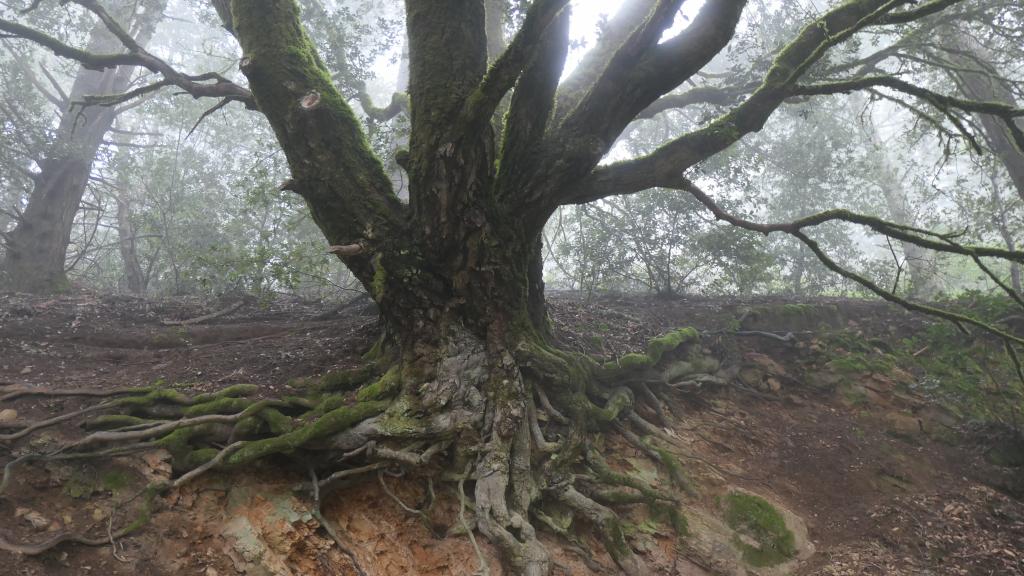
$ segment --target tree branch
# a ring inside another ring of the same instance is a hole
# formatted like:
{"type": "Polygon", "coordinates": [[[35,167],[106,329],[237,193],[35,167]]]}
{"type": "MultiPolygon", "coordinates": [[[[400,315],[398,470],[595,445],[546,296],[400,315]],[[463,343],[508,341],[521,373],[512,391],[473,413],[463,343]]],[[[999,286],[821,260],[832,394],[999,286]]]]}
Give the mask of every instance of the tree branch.
{"type": "Polygon", "coordinates": [[[366,253],[342,257],[364,284],[374,276],[371,261],[374,244],[396,234],[404,218],[404,208],[393,191],[389,177],[370,148],[358,120],[336,87],[299,20],[299,10],[294,0],[232,0],[233,27],[243,50],[242,71],[247,77],[259,110],[267,117],[286,156],[292,173],[289,189],[303,196],[309,205],[314,219],[332,245],[366,244],[366,253]]]}
{"type": "Polygon", "coordinates": [[[646,156],[596,169],[589,177],[580,179],[578,184],[553,193],[558,203],[581,203],[616,194],[627,194],[658,186],[680,187],[683,171],[730,146],[749,133],[759,131],[777,108],[792,95],[797,81],[809,68],[823,57],[829,48],[847,39],[858,31],[877,24],[884,15],[909,0],[857,0],[842,3],[802,29],[795,39],[780,51],[760,86],[743,102],[704,127],[672,140],[646,156]]]}
{"type": "Polygon", "coordinates": [[[807,217],[793,222],[780,224],[759,224],[735,216],[718,206],[711,197],[684,177],[679,188],[689,193],[714,214],[716,218],[743,229],[766,234],[781,232],[796,238],[811,250],[819,261],[832,271],[859,284],[880,297],[907,309],[951,321],[962,329],[965,324],[975,326],[1008,342],[1024,344],[1024,339],[973,317],[930,306],[909,301],[879,286],[872,281],[840,265],[827,255],[817,242],[806,235],[803,229],[831,221],[841,221],[867,225],[878,233],[942,252],[966,255],[971,257],[990,256],[1018,262],[1024,261],[1024,252],[960,245],[947,236],[903,226],[878,219],[845,211],[831,211],[807,217]],[[945,243],[937,243],[906,233],[908,229],[934,236],[946,238],[945,243]]]}
{"type": "MultiPolygon", "coordinates": [[[[68,45],[38,30],[11,21],[0,19],[0,30],[13,36],[31,41],[49,50],[58,56],[76,61],[89,70],[99,70],[121,66],[139,66],[162,75],[166,83],[177,86],[194,97],[216,97],[237,100],[252,106],[251,92],[215,73],[193,76],[180,73],[164,61],[148,52],[101,6],[93,0],[72,0],[94,14],[126,48],[129,52],[113,54],[95,54],[68,45]]],[[[153,90],[135,93],[140,96],[153,90]]]]}
{"type": "MultiPolygon", "coordinates": [[[[559,31],[549,35],[545,34],[551,24],[567,5],[569,0],[540,0],[531,6],[519,31],[505,50],[492,65],[483,79],[466,102],[461,121],[468,133],[476,130],[491,118],[505,94],[513,87],[525,69],[538,59],[548,55],[552,50],[549,39],[546,43],[543,37],[555,35],[564,46],[561,51],[567,50],[568,38],[559,31]]],[[[560,59],[564,64],[564,56],[560,59]]]]}

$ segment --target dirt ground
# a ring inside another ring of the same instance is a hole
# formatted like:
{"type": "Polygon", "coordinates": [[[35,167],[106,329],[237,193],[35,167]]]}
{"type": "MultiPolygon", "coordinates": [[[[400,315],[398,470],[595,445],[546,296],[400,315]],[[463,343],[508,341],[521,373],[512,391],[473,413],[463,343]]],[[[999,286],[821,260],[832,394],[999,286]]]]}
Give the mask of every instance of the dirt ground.
{"type": "MultiPolygon", "coordinates": [[[[988,464],[982,436],[912,391],[916,375],[896,368],[891,374],[857,374],[857,403],[828,385],[820,365],[833,352],[817,344],[819,329],[853,329],[884,339],[918,331],[924,320],[872,301],[816,300],[779,326],[750,312],[789,304],[778,300],[655,299],[612,295],[590,301],[557,292],[550,297],[552,322],[564,345],[609,359],[642,348],[647,339],[675,326],[694,326],[705,332],[704,343],[728,367],[756,375],[756,386],[709,386],[678,391],[670,403],[678,454],[700,493],[687,504],[695,518],[719,514],[721,494],[738,489],[756,493],[801,518],[808,535],[807,554],[785,569],[801,576],[880,575],[1024,575],[1024,503],[1010,494],[1024,470],[988,464]],[[756,332],[794,333],[785,341],[756,332]]],[[[190,394],[255,382],[266,396],[288,395],[292,379],[356,365],[379,333],[373,309],[359,302],[339,310],[294,300],[246,301],[233,312],[196,325],[167,325],[229,307],[234,301],[151,300],[81,293],[55,298],[0,293],[0,386],[104,389],[164,382],[190,394]]],[[[351,561],[310,514],[308,498],[292,488],[306,479],[295,462],[271,461],[252,471],[216,473],[161,500],[149,523],[135,534],[96,546],[64,545],[36,557],[0,551],[0,575],[159,574],[233,575],[238,574],[355,574],[351,561]]],[[[385,476],[358,481],[324,496],[323,512],[367,574],[414,576],[477,573],[479,559],[460,522],[458,494],[446,488],[426,517],[404,512],[397,499],[413,508],[425,499],[426,487],[420,480],[385,476]]],[[[67,530],[102,540],[111,528],[128,523],[138,502],[137,486],[171,472],[164,456],[154,453],[106,462],[37,464],[19,468],[0,500],[0,540],[36,543],[67,530]]],[[[625,511],[642,528],[629,535],[631,545],[647,559],[655,575],[776,574],[750,567],[718,566],[699,545],[645,524],[636,509],[625,511]]],[[[88,398],[29,396],[0,404],[0,425],[11,427],[90,405],[88,398]]],[[[545,535],[561,574],[617,573],[593,541],[574,543],[545,535]]],[[[81,431],[71,422],[0,448],[0,466],[26,451],[41,451],[81,431]]],[[[644,470],[643,456],[610,435],[604,448],[615,465],[644,470]]],[[[477,542],[492,574],[502,574],[493,550],[482,539],[477,542]]]]}

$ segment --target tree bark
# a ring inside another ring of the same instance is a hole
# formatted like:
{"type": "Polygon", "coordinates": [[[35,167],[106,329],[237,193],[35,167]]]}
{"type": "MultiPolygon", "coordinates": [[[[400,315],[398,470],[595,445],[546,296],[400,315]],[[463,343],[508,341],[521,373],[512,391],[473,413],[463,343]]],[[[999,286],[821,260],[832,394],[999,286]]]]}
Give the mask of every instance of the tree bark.
{"type": "MultiPolygon", "coordinates": [[[[69,107],[63,112],[54,140],[46,152],[27,205],[18,223],[8,236],[5,259],[0,266],[0,279],[11,289],[29,292],[50,292],[66,290],[69,286],[65,268],[65,262],[75,217],[88,183],[93,161],[106,133],[110,130],[118,112],[113,106],[83,106],[79,103],[87,96],[122,93],[128,86],[134,67],[120,66],[99,71],[81,67],[69,94],[69,107]]],[[[152,37],[167,0],[155,0],[141,4],[145,10],[140,14],[133,14],[134,3],[122,4],[117,12],[125,22],[132,22],[136,40],[143,46],[152,37]]],[[[90,32],[89,51],[96,53],[116,53],[121,45],[115,36],[100,22],[90,32]]]]}
{"type": "MultiPolygon", "coordinates": [[[[1015,99],[995,70],[984,70],[980,65],[991,61],[982,46],[968,36],[951,29],[945,36],[955,50],[946,56],[958,67],[949,72],[958,83],[965,96],[980,102],[993,102],[1016,106],[1015,99]]],[[[983,129],[985,138],[990,148],[994,152],[1006,169],[1019,197],[1024,201],[1024,151],[1017,147],[1007,128],[999,118],[986,114],[975,114],[983,129]]],[[[1024,130],[1024,121],[1016,119],[1016,125],[1024,130]]]]}
{"type": "Polygon", "coordinates": [[[133,294],[140,295],[145,292],[146,276],[139,261],[137,247],[137,234],[132,220],[133,216],[130,199],[117,198],[117,227],[119,251],[124,269],[125,287],[133,294]]]}

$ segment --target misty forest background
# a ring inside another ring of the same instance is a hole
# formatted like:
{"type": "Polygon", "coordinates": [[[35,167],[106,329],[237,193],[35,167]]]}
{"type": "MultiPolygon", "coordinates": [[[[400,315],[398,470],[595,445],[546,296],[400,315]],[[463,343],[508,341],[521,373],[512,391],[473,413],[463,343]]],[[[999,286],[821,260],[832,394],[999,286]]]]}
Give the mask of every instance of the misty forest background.
{"type": "MultiPolygon", "coordinates": [[[[208,113],[211,103],[166,88],[127,102],[105,103],[109,127],[100,124],[98,137],[86,137],[96,116],[83,98],[148,86],[155,76],[146,70],[118,68],[95,73],[24,40],[0,38],[0,236],[0,259],[34,192],[61,158],[86,158],[83,198],[75,212],[65,262],[69,286],[152,297],[246,293],[269,297],[283,293],[310,299],[347,299],[363,290],[328,249],[300,196],[278,188],[289,176],[285,159],[265,118],[233,102],[208,113]],[[100,94],[74,92],[83,76],[92,75],[100,94]]],[[[1024,227],[1024,156],[991,118],[932,107],[884,87],[849,94],[787,102],[766,127],[690,173],[732,213],[760,222],[786,222],[830,208],[845,208],[901,224],[959,236],[959,241],[1014,249],[1024,227]]],[[[580,291],[586,297],[605,290],[711,295],[862,296],[864,289],[827,270],[796,238],[759,235],[719,222],[688,193],[652,190],[559,209],[545,229],[545,280],[549,288],[580,291]]],[[[1020,4],[993,1],[984,22],[954,11],[894,44],[891,31],[866,32],[843,45],[837,58],[885,49],[886,59],[868,64],[936,92],[1019,107],[1024,100],[1024,43],[1020,4]]],[[[366,0],[302,0],[305,21],[333,73],[360,115],[371,142],[400,190],[404,175],[393,159],[407,137],[409,122],[404,112],[378,122],[380,107],[406,82],[403,11],[393,2],[366,0]]],[[[839,222],[815,228],[814,237],[834,259],[904,297],[929,300],[999,292],[997,283],[963,256],[941,255],[839,222]]],[[[152,20],[148,50],[189,73],[213,71],[237,80],[239,48],[219,27],[217,15],[207,2],[133,3],[137,21],[152,20]]],[[[751,4],[731,45],[702,74],[739,89],[759,79],[778,47],[828,4],[807,0],[751,4]]],[[[707,102],[651,114],[628,129],[605,161],[646,154],[671,136],[703,124],[737,99],[726,90],[707,102]]],[[[80,9],[46,2],[25,17],[14,14],[25,6],[2,2],[0,18],[22,18],[73,46],[96,46],[108,32],[80,9]]],[[[583,53],[599,36],[617,2],[579,2],[573,22],[573,54],[583,53]]],[[[1020,271],[1005,261],[990,263],[996,278],[1020,292],[1020,271]]],[[[511,35],[522,15],[522,3],[512,2],[503,24],[511,35]]]]}

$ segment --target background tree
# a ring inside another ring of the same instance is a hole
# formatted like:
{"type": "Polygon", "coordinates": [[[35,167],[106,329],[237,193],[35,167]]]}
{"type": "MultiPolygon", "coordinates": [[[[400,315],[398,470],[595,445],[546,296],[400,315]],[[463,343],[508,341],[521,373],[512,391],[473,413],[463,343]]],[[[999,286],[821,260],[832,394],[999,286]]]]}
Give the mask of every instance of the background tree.
{"type": "MultiPolygon", "coordinates": [[[[42,292],[60,290],[66,287],[65,262],[75,216],[88,182],[94,160],[105,136],[111,128],[120,110],[113,106],[87,105],[86,97],[123,93],[131,84],[134,66],[90,67],[86,64],[81,67],[69,92],[54,103],[62,109],[61,119],[53,138],[39,159],[38,172],[32,172],[33,191],[23,212],[18,215],[16,226],[6,237],[6,253],[0,268],[6,283],[18,290],[42,292]]],[[[125,33],[140,46],[145,46],[155,32],[166,3],[159,0],[141,3],[129,2],[112,6],[111,13],[123,25],[125,33]]],[[[115,52],[121,49],[121,41],[101,22],[97,22],[90,33],[87,49],[97,53],[115,52]]]]}

